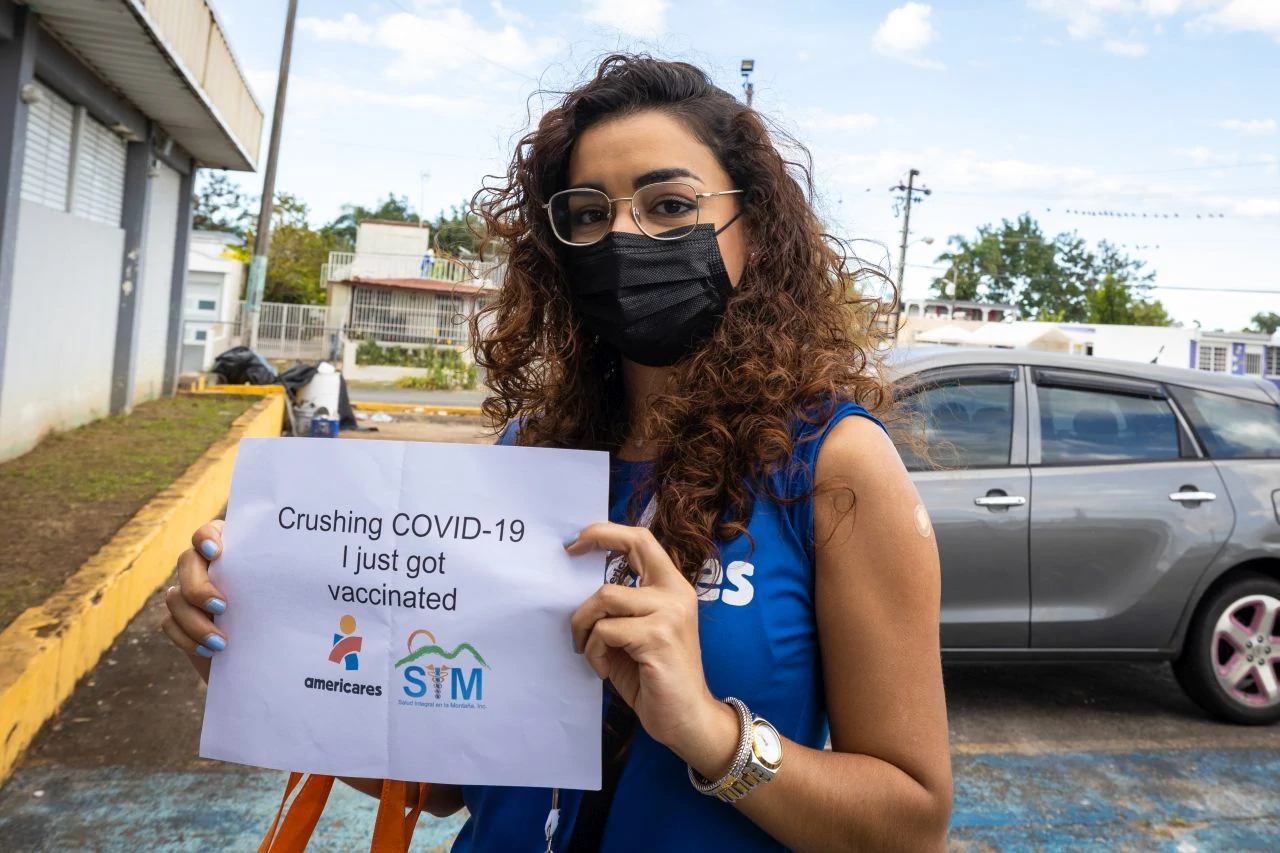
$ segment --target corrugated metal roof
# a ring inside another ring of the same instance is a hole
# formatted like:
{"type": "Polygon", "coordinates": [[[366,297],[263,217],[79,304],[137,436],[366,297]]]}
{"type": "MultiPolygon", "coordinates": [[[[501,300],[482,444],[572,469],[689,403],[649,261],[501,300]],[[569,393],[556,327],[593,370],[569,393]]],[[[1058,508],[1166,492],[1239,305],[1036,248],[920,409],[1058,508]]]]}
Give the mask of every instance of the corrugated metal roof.
{"type": "Polygon", "coordinates": [[[237,170],[254,170],[257,154],[248,150],[246,142],[256,148],[259,140],[240,140],[179,56],[171,50],[138,0],[42,0],[32,7],[38,12],[41,24],[119,94],[152,120],[204,165],[237,170]]]}

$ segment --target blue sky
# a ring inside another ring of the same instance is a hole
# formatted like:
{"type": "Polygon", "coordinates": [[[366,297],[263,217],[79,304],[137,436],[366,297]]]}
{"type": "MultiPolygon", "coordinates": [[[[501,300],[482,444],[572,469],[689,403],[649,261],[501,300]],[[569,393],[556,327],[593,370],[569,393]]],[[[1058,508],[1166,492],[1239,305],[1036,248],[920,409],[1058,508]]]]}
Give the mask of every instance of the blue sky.
{"type": "MultiPolygon", "coordinates": [[[[815,162],[820,208],[828,222],[872,264],[896,263],[901,226],[888,189],[914,167],[933,194],[912,213],[912,239],[935,238],[909,247],[905,291],[919,295],[939,271],[930,267],[948,236],[1030,211],[1051,235],[1065,230],[1122,244],[1157,272],[1158,296],[1177,319],[1211,328],[1241,328],[1256,310],[1280,310],[1280,0],[938,0],[932,3],[795,0],[301,0],[277,187],[306,199],[317,222],[336,216],[343,201],[370,203],[394,190],[432,214],[471,195],[484,175],[503,171],[513,141],[542,102],[532,91],[570,86],[610,49],[644,50],[701,64],[726,88],[741,93],[740,59],[756,60],[754,105],[810,147],[815,162]],[[1134,217],[1089,217],[1071,210],[1134,212],[1134,217]],[[1233,294],[1228,288],[1271,291],[1233,294]]],[[[270,113],[286,4],[283,0],[213,0],[259,101],[270,113]]],[[[248,174],[241,181],[257,193],[261,178],[248,174]]]]}

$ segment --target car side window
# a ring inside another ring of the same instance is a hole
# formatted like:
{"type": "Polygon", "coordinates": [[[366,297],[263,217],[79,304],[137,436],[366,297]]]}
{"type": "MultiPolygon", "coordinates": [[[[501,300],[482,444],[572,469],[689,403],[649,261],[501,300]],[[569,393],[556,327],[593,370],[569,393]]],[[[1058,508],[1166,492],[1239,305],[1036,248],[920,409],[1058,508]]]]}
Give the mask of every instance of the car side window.
{"type": "Polygon", "coordinates": [[[1187,412],[1210,458],[1280,458],[1280,407],[1215,393],[1178,388],[1174,393],[1187,412]]]}
{"type": "Polygon", "coordinates": [[[914,447],[909,441],[900,440],[898,449],[908,469],[997,467],[1009,464],[1013,431],[1014,384],[972,381],[922,388],[902,401],[912,421],[911,438],[920,440],[921,448],[914,447]]]}
{"type": "Polygon", "coordinates": [[[1179,458],[1179,423],[1167,400],[1077,388],[1038,385],[1037,390],[1040,411],[1041,459],[1043,464],[1083,464],[1104,462],[1147,461],[1179,458]]]}

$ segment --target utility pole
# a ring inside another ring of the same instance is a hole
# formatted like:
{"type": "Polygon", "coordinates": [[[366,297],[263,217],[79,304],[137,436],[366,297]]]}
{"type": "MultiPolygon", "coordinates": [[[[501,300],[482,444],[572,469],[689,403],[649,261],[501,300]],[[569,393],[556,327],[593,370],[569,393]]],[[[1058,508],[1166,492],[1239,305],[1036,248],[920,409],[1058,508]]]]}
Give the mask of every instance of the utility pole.
{"type": "Polygon", "coordinates": [[[289,0],[279,71],[267,160],[252,259],[249,270],[246,298],[247,303],[248,347],[256,350],[267,264],[277,162],[283,122],[297,4],[297,0],[289,0]]]}
{"type": "Polygon", "coordinates": [[[895,298],[888,317],[890,325],[890,339],[896,343],[898,329],[906,254],[909,238],[909,225],[911,208],[913,201],[922,201],[924,196],[931,195],[931,190],[923,187],[917,188],[914,184],[914,178],[920,174],[919,170],[910,168],[906,185],[900,184],[890,188],[891,192],[903,192],[903,221],[902,240],[900,248],[900,258],[897,272],[895,298]]]}
{"type": "Polygon", "coordinates": [[[753,84],[750,80],[750,76],[754,69],[754,59],[744,59],[741,63],[741,73],[744,80],[743,86],[746,98],[746,105],[750,108],[752,105],[754,90],[753,84]]]}

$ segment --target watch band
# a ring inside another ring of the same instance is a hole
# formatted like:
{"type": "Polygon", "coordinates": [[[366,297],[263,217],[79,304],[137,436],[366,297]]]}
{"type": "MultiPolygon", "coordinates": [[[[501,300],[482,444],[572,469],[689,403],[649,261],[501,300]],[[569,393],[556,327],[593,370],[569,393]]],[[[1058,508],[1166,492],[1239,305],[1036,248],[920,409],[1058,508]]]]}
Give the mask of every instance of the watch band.
{"type": "Polygon", "coordinates": [[[705,795],[715,795],[735,779],[741,776],[751,757],[751,742],[750,738],[752,721],[752,715],[748,707],[740,700],[734,697],[727,697],[723,701],[735,708],[738,713],[740,726],[738,747],[732,764],[724,776],[714,781],[707,780],[690,766],[687,767],[690,781],[697,791],[705,795]]]}
{"type": "Polygon", "coordinates": [[[728,772],[721,778],[713,782],[705,779],[690,766],[688,770],[690,781],[700,793],[715,797],[723,802],[732,803],[744,797],[758,786],[772,779],[780,766],[780,753],[777,763],[767,764],[755,753],[756,727],[768,727],[774,738],[778,737],[776,729],[767,720],[753,715],[744,703],[732,696],[723,701],[735,707],[739,714],[740,724],[739,744],[735,759],[728,772]]]}

